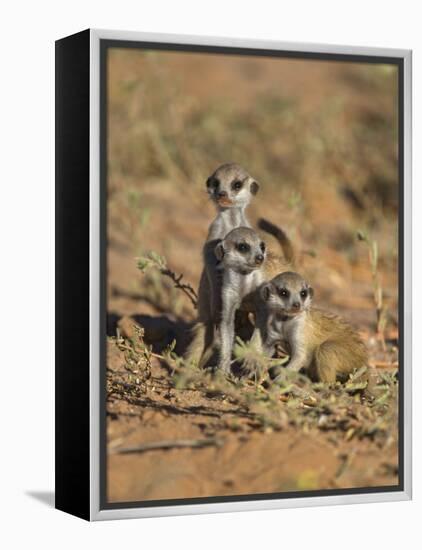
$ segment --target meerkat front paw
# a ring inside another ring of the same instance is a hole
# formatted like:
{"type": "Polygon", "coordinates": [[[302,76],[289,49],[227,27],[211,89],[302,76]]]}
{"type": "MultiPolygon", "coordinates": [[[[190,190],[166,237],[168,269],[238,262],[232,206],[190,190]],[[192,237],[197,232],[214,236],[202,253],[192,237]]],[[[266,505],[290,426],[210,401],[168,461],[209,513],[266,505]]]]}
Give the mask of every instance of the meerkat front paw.
{"type": "Polygon", "coordinates": [[[217,368],[220,372],[222,372],[226,374],[230,374],[231,372],[231,364],[230,360],[220,360],[217,368]]]}
{"type": "Polygon", "coordinates": [[[268,372],[270,379],[274,381],[275,380],[282,375],[284,371],[283,372],[284,367],[277,365],[273,366],[268,369],[268,372]]]}

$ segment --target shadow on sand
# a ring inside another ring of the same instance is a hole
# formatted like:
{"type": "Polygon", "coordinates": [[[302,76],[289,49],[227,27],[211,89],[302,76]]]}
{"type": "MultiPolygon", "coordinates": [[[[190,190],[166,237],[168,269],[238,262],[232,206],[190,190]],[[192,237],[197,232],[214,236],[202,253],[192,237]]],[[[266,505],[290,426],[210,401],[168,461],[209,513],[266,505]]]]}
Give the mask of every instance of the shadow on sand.
{"type": "Polygon", "coordinates": [[[176,339],[176,353],[182,354],[185,349],[190,337],[190,329],[192,324],[179,319],[175,320],[165,315],[154,316],[146,315],[134,315],[124,318],[114,312],[110,312],[107,316],[107,336],[116,336],[116,328],[123,328],[121,323],[125,320],[126,323],[132,319],[137,324],[144,328],[145,332],[145,343],[152,345],[154,353],[160,353],[166,348],[176,339]]]}

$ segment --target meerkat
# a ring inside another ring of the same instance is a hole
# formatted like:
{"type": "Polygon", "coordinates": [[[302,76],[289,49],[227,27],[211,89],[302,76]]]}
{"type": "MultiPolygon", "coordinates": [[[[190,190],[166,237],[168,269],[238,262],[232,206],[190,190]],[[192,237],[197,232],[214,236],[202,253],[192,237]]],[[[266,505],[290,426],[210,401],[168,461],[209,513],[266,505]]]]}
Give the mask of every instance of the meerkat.
{"type": "Polygon", "coordinates": [[[304,370],[312,380],[330,383],[344,379],[355,370],[368,365],[368,355],[366,347],[359,335],[350,325],[340,318],[312,307],[314,292],[311,286],[296,272],[285,272],[260,286],[257,292],[256,327],[252,340],[267,356],[273,357],[276,342],[286,342],[290,351],[290,360],[286,368],[296,371],[304,370]]]}
{"type": "Polygon", "coordinates": [[[213,320],[217,326],[219,341],[219,353],[218,368],[226,373],[230,372],[232,349],[235,336],[235,313],[241,306],[243,298],[251,293],[263,282],[264,278],[262,267],[266,258],[266,245],[253,229],[246,227],[239,227],[229,232],[227,236],[215,246],[215,255],[218,262],[217,269],[222,273],[220,295],[220,304],[218,318],[213,320]]]}
{"type": "Polygon", "coordinates": [[[254,196],[258,193],[259,185],[246,170],[236,163],[228,163],[222,165],[211,174],[206,182],[207,193],[217,209],[216,217],[210,226],[203,250],[204,267],[201,275],[198,293],[198,317],[193,329],[193,338],[184,356],[187,361],[199,364],[205,349],[209,347],[214,340],[214,321],[218,314],[221,279],[221,271],[216,269],[218,261],[214,252],[216,246],[231,230],[241,226],[251,227],[244,212],[254,196]]]}

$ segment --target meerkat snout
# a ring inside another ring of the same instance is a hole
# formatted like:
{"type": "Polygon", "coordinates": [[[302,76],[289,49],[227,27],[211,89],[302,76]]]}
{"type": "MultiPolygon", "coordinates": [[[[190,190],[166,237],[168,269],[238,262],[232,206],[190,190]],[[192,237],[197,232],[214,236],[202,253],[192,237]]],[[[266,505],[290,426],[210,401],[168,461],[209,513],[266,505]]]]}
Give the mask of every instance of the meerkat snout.
{"type": "Polygon", "coordinates": [[[208,179],[206,183],[207,191],[210,197],[219,207],[226,208],[230,208],[242,206],[246,206],[254,195],[258,192],[259,186],[257,182],[252,178],[244,168],[234,163],[222,164],[208,179]]]}
{"type": "Polygon", "coordinates": [[[220,264],[220,268],[228,268],[242,274],[247,274],[257,269],[264,263],[266,256],[266,245],[254,230],[247,227],[240,227],[230,231],[227,235],[215,248],[215,255],[220,264]]]}
{"type": "Polygon", "coordinates": [[[312,300],[314,294],[313,290],[309,285],[299,274],[292,272],[285,272],[275,277],[269,282],[261,286],[260,293],[261,297],[267,304],[270,309],[279,311],[286,315],[291,316],[296,315],[302,311],[307,310],[311,306],[312,300]]]}
{"type": "Polygon", "coordinates": [[[263,263],[264,259],[264,255],[260,253],[261,254],[256,255],[255,258],[255,264],[259,266],[260,265],[263,263]]]}

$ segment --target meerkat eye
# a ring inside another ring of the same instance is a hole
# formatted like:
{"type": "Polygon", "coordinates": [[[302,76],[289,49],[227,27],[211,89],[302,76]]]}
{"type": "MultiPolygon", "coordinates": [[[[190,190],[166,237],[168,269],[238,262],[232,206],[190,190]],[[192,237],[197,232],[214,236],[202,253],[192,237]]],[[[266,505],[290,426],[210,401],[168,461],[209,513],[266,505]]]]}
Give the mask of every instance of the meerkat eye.
{"type": "Polygon", "coordinates": [[[234,181],[233,181],[231,185],[232,189],[237,191],[241,189],[243,185],[242,181],[236,180],[234,181]]]}
{"type": "Polygon", "coordinates": [[[283,288],[279,289],[279,295],[283,297],[287,297],[291,294],[290,293],[286,288],[283,288]]]}
{"type": "Polygon", "coordinates": [[[246,243],[238,243],[236,246],[236,248],[239,252],[244,253],[250,251],[250,245],[246,243]]]}
{"type": "Polygon", "coordinates": [[[266,246],[264,242],[261,242],[260,244],[260,248],[262,252],[265,252],[266,248],[266,246]]]}
{"type": "Polygon", "coordinates": [[[307,290],[303,289],[305,290],[303,290],[300,292],[300,296],[304,299],[306,298],[308,294],[307,290]]]}

